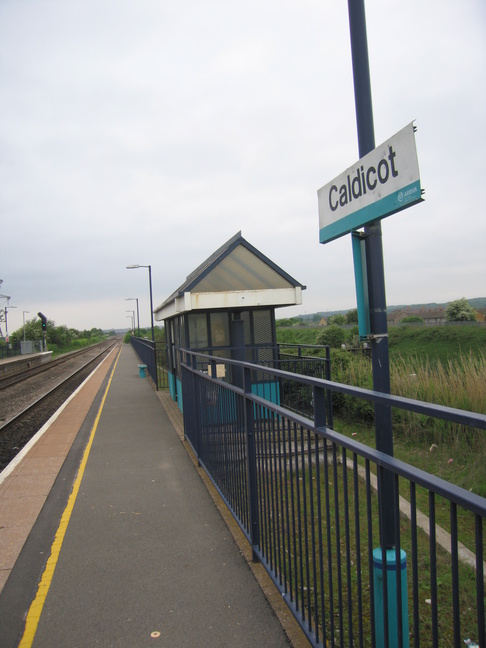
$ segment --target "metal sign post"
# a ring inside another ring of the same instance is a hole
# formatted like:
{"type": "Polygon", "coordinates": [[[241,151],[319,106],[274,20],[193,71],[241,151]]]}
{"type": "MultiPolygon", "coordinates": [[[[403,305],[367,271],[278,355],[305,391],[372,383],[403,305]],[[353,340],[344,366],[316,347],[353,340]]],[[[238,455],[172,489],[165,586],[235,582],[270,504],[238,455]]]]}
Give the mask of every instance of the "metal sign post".
{"type": "MultiPolygon", "coordinates": [[[[401,583],[400,593],[392,577],[400,569],[395,549],[397,541],[395,527],[396,504],[394,479],[392,473],[385,470],[379,473],[378,488],[380,531],[380,547],[377,551],[377,565],[373,567],[377,579],[374,594],[375,641],[377,646],[398,645],[402,642],[404,647],[408,647],[408,604],[406,590],[406,556],[405,569],[397,583],[401,583]],[[388,553],[392,555],[390,565],[388,559],[388,553]]],[[[375,391],[390,393],[389,353],[381,221],[364,222],[364,259],[361,250],[361,240],[354,244],[355,275],[366,275],[368,291],[369,329],[372,352],[373,387],[375,391]]],[[[359,151],[360,158],[364,158],[375,149],[374,132],[364,0],[348,0],[359,151]]],[[[391,177],[395,180],[400,174],[393,146],[388,145],[388,164],[382,156],[380,163],[361,164],[362,174],[359,169],[357,177],[366,181],[367,188],[374,183],[374,171],[378,174],[378,184],[387,185],[391,177]]],[[[393,456],[392,412],[389,405],[375,403],[375,437],[377,450],[393,456]]],[[[418,164],[415,165],[405,189],[392,187],[390,193],[395,192],[399,207],[403,204],[404,190],[411,199],[410,204],[421,200],[420,182],[418,176],[418,164]]],[[[355,185],[355,194],[363,194],[364,188],[355,185]]],[[[385,196],[379,194],[378,203],[388,203],[385,196]]],[[[365,204],[360,213],[366,212],[368,208],[365,204]]],[[[389,213],[397,210],[395,204],[389,213]]]]}
{"type": "MultiPolygon", "coordinates": [[[[369,302],[370,336],[372,355],[373,389],[379,392],[390,393],[390,381],[387,318],[385,289],[381,221],[366,224],[364,232],[365,255],[369,302]]],[[[364,0],[348,0],[355,97],[359,151],[360,159],[375,149],[375,143],[365,15],[364,0]]],[[[380,503],[380,530],[381,546],[385,548],[392,547],[396,544],[393,512],[395,507],[393,476],[388,473],[383,476],[379,495],[380,503]]],[[[375,429],[376,449],[393,456],[392,416],[391,406],[375,403],[375,429]]]]}
{"type": "MultiPolygon", "coordinates": [[[[390,394],[390,382],[387,317],[382,239],[381,219],[422,201],[422,194],[414,136],[415,128],[412,122],[377,148],[375,144],[364,0],[348,0],[359,153],[359,161],[318,191],[319,207],[319,234],[321,243],[326,243],[351,232],[352,238],[360,338],[370,340],[372,353],[373,387],[375,391],[390,394]]],[[[380,480],[379,489],[380,521],[380,544],[384,550],[396,546],[394,513],[395,509],[394,483],[392,474],[385,471],[380,480]]],[[[375,433],[376,449],[393,457],[392,414],[390,405],[375,403],[375,433]]]]}

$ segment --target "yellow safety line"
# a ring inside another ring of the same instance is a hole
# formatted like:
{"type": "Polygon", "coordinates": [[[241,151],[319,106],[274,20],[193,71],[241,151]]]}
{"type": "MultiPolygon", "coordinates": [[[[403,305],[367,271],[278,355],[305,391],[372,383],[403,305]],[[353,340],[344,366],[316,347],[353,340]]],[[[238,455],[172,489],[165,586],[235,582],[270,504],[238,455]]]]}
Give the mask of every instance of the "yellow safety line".
{"type": "Polygon", "coordinates": [[[121,351],[120,349],[113,368],[96,418],[80,466],[79,471],[55,536],[51,549],[51,553],[40,581],[36,595],[30,606],[26,619],[24,632],[18,648],[30,648],[34,640],[41,614],[52,580],[66,532],[83,477],[90,451],[108,392],[121,351]]]}

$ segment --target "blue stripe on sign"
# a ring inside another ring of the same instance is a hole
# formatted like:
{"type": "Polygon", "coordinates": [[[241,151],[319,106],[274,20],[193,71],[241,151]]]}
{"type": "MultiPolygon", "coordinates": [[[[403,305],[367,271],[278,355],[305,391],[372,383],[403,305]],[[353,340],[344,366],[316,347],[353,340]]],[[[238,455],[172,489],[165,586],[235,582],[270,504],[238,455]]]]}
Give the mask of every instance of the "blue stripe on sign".
{"type": "Polygon", "coordinates": [[[421,191],[420,180],[417,181],[349,215],[344,217],[333,223],[320,229],[320,243],[326,243],[352,231],[360,228],[372,222],[383,218],[406,208],[421,201],[421,191]]]}

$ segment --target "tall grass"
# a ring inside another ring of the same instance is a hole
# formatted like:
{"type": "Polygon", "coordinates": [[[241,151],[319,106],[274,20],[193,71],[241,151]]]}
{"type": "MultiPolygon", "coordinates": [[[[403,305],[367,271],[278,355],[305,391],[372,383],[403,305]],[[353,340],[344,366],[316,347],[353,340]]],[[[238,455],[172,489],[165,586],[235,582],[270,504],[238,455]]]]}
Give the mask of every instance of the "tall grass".
{"type": "Polygon", "coordinates": [[[401,356],[394,357],[390,365],[390,376],[392,393],[416,399],[476,412],[486,413],[486,358],[483,352],[478,355],[461,355],[453,360],[449,359],[445,365],[439,362],[432,363],[416,356],[405,358],[401,356]]]}
{"type": "MultiPolygon", "coordinates": [[[[431,363],[414,357],[408,358],[398,357],[394,359],[390,366],[391,393],[414,399],[479,413],[486,413],[486,357],[482,353],[478,355],[462,355],[453,360],[449,360],[445,365],[439,362],[431,363]]],[[[420,442],[444,446],[444,444],[453,451],[467,455],[480,453],[484,456],[486,449],[486,435],[484,431],[467,428],[445,421],[396,409],[393,414],[395,434],[403,435],[412,443],[420,442]]]]}
{"type": "MultiPolygon", "coordinates": [[[[479,413],[486,413],[486,357],[483,352],[476,355],[461,355],[454,359],[449,359],[446,364],[432,362],[417,356],[395,356],[390,363],[390,372],[391,394],[479,413]]],[[[362,356],[352,356],[344,352],[336,351],[332,356],[332,370],[333,380],[351,385],[368,388],[372,388],[372,372],[370,359],[362,356]]],[[[346,412],[346,400],[337,398],[339,408],[346,412]]]]}
{"type": "MultiPolygon", "coordinates": [[[[393,431],[395,456],[460,486],[486,497],[486,474],[484,470],[484,458],[486,454],[486,431],[474,429],[424,415],[393,408],[393,431]]],[[[390,363],[391,394],[479,413],[486,413],[486,357],[484,353],[457,356],[443,364],[436,360],[432,362],[417,356],[395,356],[390,363]]],[[[374,421],[373,404],[358,399],[337,394],[333,399],[334,414],[340,421],[337,430],[358,433],[360,441],[374,446],[374,421]]],[[[371,361],[367,358],[354,356],[338,351],[333,362],[333,380],[366,388],[372,388],[371,361]]]]}

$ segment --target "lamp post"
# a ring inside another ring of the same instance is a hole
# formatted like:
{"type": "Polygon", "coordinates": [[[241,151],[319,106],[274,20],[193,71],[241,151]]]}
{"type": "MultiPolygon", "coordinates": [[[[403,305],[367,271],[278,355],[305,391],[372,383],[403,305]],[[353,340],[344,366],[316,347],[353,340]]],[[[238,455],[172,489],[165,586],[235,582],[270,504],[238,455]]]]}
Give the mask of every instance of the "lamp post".
{"type": "Polygon", "coordinates": [[[139,305],[138,298],[127,298],[124,300],[129,301],[133,301],[134,299],[137,303],[137,323],[138,333],[138,337],[140,337],[140,331],[139,312],[139,305]]]}
{"type": "Polygon", "coordinates": [[[154,342],[154,334],[153,311],[152,288],[151,269],[151,265],[146,265],[135,264],[126,266],[126,269],[148,268],[149,276],[150,301],[151,322],[152,342],[154,342]]]}
{"type": "Polygon", "coordinates": [[[23,339],[24,343],[26,341],[25,336],[25,314],[30,313],[30,311],[23,311],[23,339]]]}
{"type": "Polygon", "coordinates": [[[131,313],[132,323],[132,331],[134,335],[135,327],[135,315],[134,310],[126,310],[126,312],[131,313]]]}
{"type": "MultiPolygon", "coordinates": [[[[8,310],[14,308],[18,308],[15,306],[5,306],[5,323],[6,335],[7,349],[10,347],[8,331],[8,321],[7,316],[8,310]]],[[[8,305],[8,301],[7,299],[7,303],[8,305]]]]}
{"type": "MultiPolygon", "coordinates": [[[[7,300],[6,302],[7,306],[11,297],[3,294],[0,294],[0,298],[3,298],[7,300]]],[[[1,326],[0,328],[0,334],[3,338],[3,334],[1,331],[1,326]]],[[[0,286],[3,282],[4,281],[0,279],[0,286]]],[[[5,315],[5,319],[6,317],[6,309],[4,309],[5,315]]]]}

